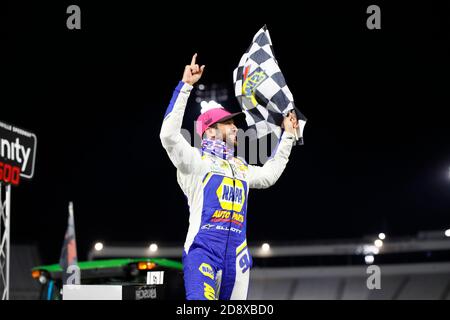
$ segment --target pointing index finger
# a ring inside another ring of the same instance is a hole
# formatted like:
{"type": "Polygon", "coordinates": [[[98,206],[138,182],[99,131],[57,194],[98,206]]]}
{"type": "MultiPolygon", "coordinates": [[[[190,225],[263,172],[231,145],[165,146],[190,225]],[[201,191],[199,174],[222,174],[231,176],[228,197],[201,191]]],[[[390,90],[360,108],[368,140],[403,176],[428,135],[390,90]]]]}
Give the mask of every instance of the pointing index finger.
{"type": "Polygon", "coordinates": [[[192,58],[191,63],[192,66],[196,64],[196,61],[197,53],[195,53],[192,58]]]}

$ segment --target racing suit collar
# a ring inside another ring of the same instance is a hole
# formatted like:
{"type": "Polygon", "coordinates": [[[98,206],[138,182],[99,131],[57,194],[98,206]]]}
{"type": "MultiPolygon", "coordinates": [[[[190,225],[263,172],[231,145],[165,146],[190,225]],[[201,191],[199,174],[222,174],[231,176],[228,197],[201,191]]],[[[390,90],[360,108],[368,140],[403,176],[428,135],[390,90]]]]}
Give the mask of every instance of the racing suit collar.
{"type": "Polygon", "coordinates": [[[214,140],[206,138],[202,140],[202,152],[206,152],[226,160],[229,160],[234,157],[234,148],[231,148],[227,146],[226,142],[225,142],[221,140],[214,140]]]}

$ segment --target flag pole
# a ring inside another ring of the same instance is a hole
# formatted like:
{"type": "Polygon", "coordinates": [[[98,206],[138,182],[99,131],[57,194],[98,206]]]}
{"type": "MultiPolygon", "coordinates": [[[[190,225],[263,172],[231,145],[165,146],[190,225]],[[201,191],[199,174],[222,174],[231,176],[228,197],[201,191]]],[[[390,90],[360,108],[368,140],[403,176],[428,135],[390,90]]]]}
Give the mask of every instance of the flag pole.
{"type": "Polygon", "coordinates": [[[297,132],[297,128],[296,130],[295,128],[294,133],[296,141],[298,141],[299,140],[297,132]]]}

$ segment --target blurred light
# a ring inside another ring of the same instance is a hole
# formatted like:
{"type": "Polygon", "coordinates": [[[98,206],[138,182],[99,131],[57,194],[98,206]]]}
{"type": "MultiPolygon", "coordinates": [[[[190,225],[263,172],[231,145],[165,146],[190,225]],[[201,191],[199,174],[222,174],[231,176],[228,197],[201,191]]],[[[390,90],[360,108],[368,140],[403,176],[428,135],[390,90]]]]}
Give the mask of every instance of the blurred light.
{"type": "Polygon", "coordinates": [[[154,268],[155,266],[156,268],[156,264],[152,262],[139,262],[138,265],[138,269],[141,270],[150,270],[154,268]]]}
{"type": "Polygon", "coordinates": [[[379,233],[378,238],[382,240],[384,240],[386,237],[387,236],[383,233],[379,233]]]}
{"type": "Polygon", "coordinates": [[[261,248],[263,248],[261,249],[265,252],[268,252],[270,249],[270,245],[268,243],[264,243],[261,248]]]}
{"type": "Polygon", "coordinates": [[[97,242],[94,247],[96,251],[100,251],[103,250],[103,243],[99,242],[97,242]]]}
{"type": "Polygon", "coordinates": [[[381,248],[383,245],[383,241],[379,239],[376,239],[374,243],[377,248],[381,248]]]}
{"type": "Polygon", "coordinates": [[[379,252],[379,248],[378,248],[374,245],[363,245],[358,247],[357,248],[355,252],[357,253],[355,254],[370,255],[377,255],[379,252]]]}
{"type": "Polygon", "coordinates": [[[201,113],[203,113],[209,110],[217,108],[223,108],[223,106],[219,103],[213,100],[208,101],[210,102],[205,101],[201,101],[200,105],[201,107],[201,113]]]}
{"type": "Polygon", "coordinates": [[[366,264],[372,264],[374,261],[374,256],[372,255],[367,255],[366,254],[365,259],[366,264]]]}
{"type": "Polygon", "coordinates": [[[204,90],[205,89],[205,85],[201,84],[200,83],[198,87],[200,91],[201,90],[204,90]]]}
{"type": "Polygon", "coordinates": [[[445,232],[445,236],[448,237],[450,237],[450,229],[447,229],[445,232]]]}
{"type": "Polygon", "coordinates": [[[43,275],[42,274],[39,278],[39,281],[41,284],[45,284],[47,282],[47,278],[43,275]]]}
{"type": "Polygon", "coordinates": [[[158,248],[157,244],[154,243],[149,246],[149,250],[152,252],[156,252],[158,249],[158,248]]]}
{"type": "Polygon", "coordinates": [[[32,273],[32,278],[34,279],[38,279],[41,274],[42,273],[38,270],[33,270],[32,273]]]}

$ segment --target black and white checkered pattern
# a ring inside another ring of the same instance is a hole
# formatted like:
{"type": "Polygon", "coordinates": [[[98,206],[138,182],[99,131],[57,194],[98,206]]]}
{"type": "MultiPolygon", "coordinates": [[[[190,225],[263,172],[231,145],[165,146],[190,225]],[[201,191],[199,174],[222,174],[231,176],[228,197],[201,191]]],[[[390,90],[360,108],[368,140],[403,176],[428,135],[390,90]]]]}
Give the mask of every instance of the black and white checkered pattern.
{"type": "Polygon", "coordinates": [[[266,25],[256,33],[250,46],[241,59],[238,66],[234,71],[233,78],[235,90],[235,94],[240,104],[243,111],[246,115],[246,119],[249,129],[255,129],[256,134],[255,138],[260,138],[273,132],[279,136],[281,132],[280,126],[283,119],[291,110],[295,110],[299,124],[297,132],[298,139],[297,144],[303,144],[303,130],[306,123],[306,118],[295,106],[293,96],[286,84],[285,79],[279,67],[274,55],[271,39],[266,25]]]}

